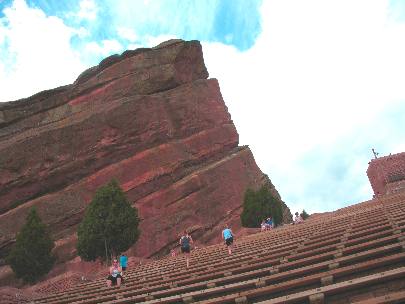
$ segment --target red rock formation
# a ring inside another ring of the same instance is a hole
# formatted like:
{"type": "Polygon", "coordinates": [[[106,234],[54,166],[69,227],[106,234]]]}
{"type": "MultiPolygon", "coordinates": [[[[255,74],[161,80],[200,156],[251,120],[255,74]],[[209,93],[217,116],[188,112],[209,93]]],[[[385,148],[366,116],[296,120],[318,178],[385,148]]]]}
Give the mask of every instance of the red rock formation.
{"type": "MultiPolygon", "coordinates": [[[[74,234],[86,208],[97,188],[114,178],[118,180],[131,201],[139,210],[141,218],[141,237],[132,252],[138,256],[147,257],[163,253],[177,240],[178,233],[185,227],[190,228],[201,242],[210,242],[219,235],[213,234],[225,220],[232,220],[237,227],[244,192],[247,187],[256,188],[267,182],[278,196],[270,181],[258,168],[248,147],[239,147],[237,132],[222,98],[217,80],[209,78],[203,60],[201,45],[196,41],[173,40],[153,48],[125,52],[120,56],[115,55],[104,60],[97,66],[86,71],[71,85],[39,93],[26,99],[0,104],[0,249],[9,245],[24,222],[28,209],[35,205],[44,221],[49,224],[56,239],[69,239],[74,243],[74,234]]],[[[61,260],[73,255],[68,244],[64,243],[59,252],[67,252],[61,260]]],[[[286,219],[291,215],[286,208],[286,219]]]]}
{"type": "Polygon", "coordinates": [[[373,159],[369,162],[369,166],[367,170],[367,174],[374,193],[376,196],[393,193],[397,192],[405,188],[405,152],[378,158],[373,159]]]}

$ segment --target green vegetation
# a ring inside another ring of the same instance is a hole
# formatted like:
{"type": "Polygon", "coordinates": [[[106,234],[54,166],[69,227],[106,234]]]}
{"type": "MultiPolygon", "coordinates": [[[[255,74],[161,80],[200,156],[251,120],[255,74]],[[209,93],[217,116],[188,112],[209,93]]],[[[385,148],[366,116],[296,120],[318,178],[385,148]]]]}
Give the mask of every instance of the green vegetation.
{"type": "Polygon", "coordinates": [[[29,212],[25,224],[17,235],[16,242],[10,252],[6,260],[10,265],[12,269],[18,278],[22,278],[24,282],[33,283],[37,281],[42,276],[48,273],[51,269],[55,261],[55,259],[51,253],[54,243],[46,230],[46,226],[42,222],[37,213],[36,209],[32,208],[29,212]]]}
{"type": "Polygon", "coordinates": [[[85,261],[93,261],[99,257],[105,260],[112,255],[116,255],[126,250],[137,241],[139,234],[138,226],[139,222],[138,213],[136,208],[132,208],[125,195],[117,181],[113,180],[110,183],[98,189],[89,206],[87,207],[85,215],[78,229],[78,240],[77,247],[78,253],[85,261]]]}
{"type": "Polygon", "coordinates": [[[310,216],[304,209],[301,214],[300,214],[303,220],[305,220],[310,216]]]}
{"type": "Polygon", "coordinates": [[[243,211],[241,217],[242,226],[247,227],[260,227],[262,220],[270,216],[273,218],[273,222],[276,226],[281,223],[283,214],[282,204],[281,200],[275,197],[267,186],[262,186],[257,192],[251,189],[247,189],[245,193],[243,205],[243,211]]]}

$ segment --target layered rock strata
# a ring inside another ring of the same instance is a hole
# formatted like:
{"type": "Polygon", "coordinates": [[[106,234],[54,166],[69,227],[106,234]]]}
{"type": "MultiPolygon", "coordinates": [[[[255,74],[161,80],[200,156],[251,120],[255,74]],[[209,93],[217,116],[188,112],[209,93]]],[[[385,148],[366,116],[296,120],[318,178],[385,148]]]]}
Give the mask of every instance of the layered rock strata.
{"type": "MultiPolygon", "coordinates": [[[[238,147],[238,135],[221,95],[217,79],[208,79],[208,73],[204,64],[201,46],[198,41],[171,40],[151,49],[140,49],[109,57],[96,66],[82,73],[73,84],[39,93],[29,98],[0,104],[0,252],[5,250],[13,241],[31,206],[36,206],[43,220],[47,223],[56,239],[69,238],[74,234],[86,208],[97,188],[114,178],[118,180],[131,202],[139,209],[141,236],[132,253],[147,257],[164,253],[175,242],[182,229],[189,228],[204,242],[210,242],[209,234],[224,221],[240,215],[244,191],[249,187],[257,188],[267,182],[278,195],[268,178],[258,168],[248,147],[238,147]]],[[[286,208],[286,220],[291,215],[286,208]]]]}

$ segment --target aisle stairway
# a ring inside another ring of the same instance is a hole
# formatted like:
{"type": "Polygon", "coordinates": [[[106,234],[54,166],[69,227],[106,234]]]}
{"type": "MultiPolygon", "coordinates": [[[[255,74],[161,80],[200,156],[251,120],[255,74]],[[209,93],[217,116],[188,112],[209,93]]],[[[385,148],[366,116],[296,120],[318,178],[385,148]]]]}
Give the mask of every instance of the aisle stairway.
{"type": "Polygon", "coordinates": [[[315,215],[302,224],[296,225],[286,225],[268,232],[262,232],[235,241],[234,252],[230,257],[222,244],[199,249],[192,252],[190,268],[186,269],[184,257],[167,258],[131,269],[125,274],[125,286],[109,288],[105,287],[105,279],[80,284],[62,293],[51,294],[37,299],[35,303],[166,303],[361,303],[405,303],[405,194],[402,193],[354,205],[334,212],[315,215]]]}

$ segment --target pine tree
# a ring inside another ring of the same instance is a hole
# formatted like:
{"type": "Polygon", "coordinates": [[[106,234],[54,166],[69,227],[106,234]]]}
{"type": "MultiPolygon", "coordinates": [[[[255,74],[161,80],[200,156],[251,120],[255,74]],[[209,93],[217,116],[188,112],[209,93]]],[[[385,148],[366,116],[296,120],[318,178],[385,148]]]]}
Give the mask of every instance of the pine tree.
{"type": "Polygon", "coordinates": [[[262,186],[258,191],[254,191],[251,189],[247,189],[245,193],[243,205],[243,209],[241,217],[242,226],[247,227],[259,227],[262,220],[270,216],[273,218],[273,222],[276,226],[282,222],[282,207],[281,200],[275,197],[267,186],[262,186]]]}
{"type": "Polygon", "coordinates": [[[34,283],[42,276],[48,273],[51,269],[55,261],[55,259],[51,253],[54,243],[47,232],[45,224],[43,224],[37,213],[37,212],[34,206],[29,212],[25,224],[17,235],[16,242],[6,260],[10,265],[12,269],[18,278],[22,278],[25,282],[34,283]]]}
{"type": "Polygon", "coordinates": [[[300,214],[303,220],[305,220],[310,216],[304,209],[301,214],[300,214]]]}
{"type": "Polygon", "coordinates": [[[117,181],[113,180],[110,183],[98,189],[90,205],[87,207],[85,215],[78,229],[78,240],[77,247],[78,253],[85,261],[93,261],[97,258],[108,259],[111,255],[115,255],[126,250],[137,241],[139,234],[138,226],[139,222],[138,213],[136,208],[132,208],[121,188],[119,186],[117,181]]]}

